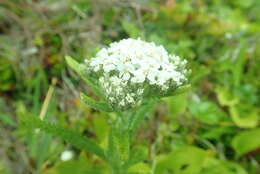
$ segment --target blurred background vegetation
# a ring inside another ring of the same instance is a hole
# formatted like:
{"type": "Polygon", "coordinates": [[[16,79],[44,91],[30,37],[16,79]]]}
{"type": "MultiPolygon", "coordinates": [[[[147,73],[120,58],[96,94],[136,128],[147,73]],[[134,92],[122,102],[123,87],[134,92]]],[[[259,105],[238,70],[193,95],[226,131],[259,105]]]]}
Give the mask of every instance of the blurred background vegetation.
{"type": "Polygon", "coordinates": [[[0,0],[0,174],[84,174],[108,174],[107,166],[96,157],[79,150],[54,137],[41,132],[34,133],[24,127],[19,126],[19,117],[29,115],[38,117],[40,115],[51,122],[58,122],[64,126],[72,128],[91,138],[102,146],[105,142],[110,125],[108,115],[91,109],[85,105],[81,104],[78,91],[90,91],[87,87],[65,64],[64,55],[69,55],[81,61],[94,55],[99,49],[112,42],[129,37],[135,38],[140,37],[145,40],[164,45],[170,53],[176,54],[187,59],[192,72],[190,79],[192,88],[188,93],[171,98],[167,98],[158,105],[153,114],[139,130],[139,134],[135,141],[139,148],[144,152],[143,161],[131,168],[129,172],[140,174],[260,174],[260,129],[259,125],[260,83],[260,0],[63,0],[0,0]],[[65,151],[73,152],[73,157],[69,160],[61,160],[61,154],[65,151]]]}

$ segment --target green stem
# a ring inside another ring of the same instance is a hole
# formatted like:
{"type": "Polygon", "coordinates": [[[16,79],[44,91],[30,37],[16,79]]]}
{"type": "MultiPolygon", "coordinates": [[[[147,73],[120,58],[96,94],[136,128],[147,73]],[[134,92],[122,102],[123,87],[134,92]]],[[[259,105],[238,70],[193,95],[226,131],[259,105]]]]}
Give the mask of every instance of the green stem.
{"type": "Polygon", "coordinates": [[[113,162],[112,160],[111,163],[111,174],[127,174],[127,167],[124,165],[128,159],[130,154],[129,153],[130,142],[129,141],[129,133],[127,129],[127,118],[124,114],[123,116],[119,115],[118,118],[113,126],[113,132],[112,130],[109,144],[110,143],[109,147],[111,151],[110,152],[112,156],[114,156],[113,162]]]}

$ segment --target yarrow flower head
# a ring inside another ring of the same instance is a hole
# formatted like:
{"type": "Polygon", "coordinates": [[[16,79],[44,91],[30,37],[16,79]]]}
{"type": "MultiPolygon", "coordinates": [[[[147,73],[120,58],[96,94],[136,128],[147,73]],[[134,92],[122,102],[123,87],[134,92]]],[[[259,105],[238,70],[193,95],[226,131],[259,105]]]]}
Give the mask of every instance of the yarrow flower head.
{"type": "Polygon", "coordinates": [[[104,92],[108,102],[113,108],[117,108],[124,110],[136,107],[150,97],[160,97],[170,92],[187,83],[186,73],[187,75],[186,60],[182,60],[177,56],[169,54],[164,48],[163,46],[157,46],[152,42],[146,42],[139,39],[130,39],[124,39],[118,42],[111,43],[108,48],[104,48],[99,51],[95,57],[89,60],[85,60],[86,67],[88,75],[96,76],[98,79],[98,83],[104,92]]]}

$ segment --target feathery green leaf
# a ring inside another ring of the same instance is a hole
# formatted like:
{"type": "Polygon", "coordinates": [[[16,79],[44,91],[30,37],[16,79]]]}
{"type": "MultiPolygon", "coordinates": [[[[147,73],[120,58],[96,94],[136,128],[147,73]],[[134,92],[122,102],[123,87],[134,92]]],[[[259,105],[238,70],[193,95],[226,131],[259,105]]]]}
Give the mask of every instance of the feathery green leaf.
{"type": "Polygon", "coordinates": [[[184,86],[178,88],[172,92],[171,91],[165,95],[164,96],[164,97],[168,97],[178,95],[186,92],[190,90],[191,86],[192,85],[188,84],[184,86]]]}
{"type": "Polygon", "coordinates": [[[65,128],[58,125],[54,123],[52,123],[45,121],[40,120],[39,118],[30,116],[31,117],[23,117],[21,121],[22,125],[28,127],[26,128],[34,129],[38,128],[43,131],[52,135],[57,136],[71,144],[80,149],[85,150],[94,154],[105,160],[106,160],[106,158],[103,150],[97,145],[88,139],[77,132],[68,128],[65,128]]]}
{"type": "Polygon", "coordinates": [[[80,93],[80,97],[83,102],[93,108],[101,111],[108,112],[112,112],[112,110],[107,104],[102,102],[98,102],[89,97],[83,93],[80,93]]]}
{"type": "Polygon", "coordinates": [[[94,82],[92,78],[91,80],[87,75],[85,71],[84,66],[79,63],[69,56],[65,56],[66,61],[71,68],[87,83],[97,96],[98,96],[103,99],[105,98],[103,93],[102,92],[94,82]]]}

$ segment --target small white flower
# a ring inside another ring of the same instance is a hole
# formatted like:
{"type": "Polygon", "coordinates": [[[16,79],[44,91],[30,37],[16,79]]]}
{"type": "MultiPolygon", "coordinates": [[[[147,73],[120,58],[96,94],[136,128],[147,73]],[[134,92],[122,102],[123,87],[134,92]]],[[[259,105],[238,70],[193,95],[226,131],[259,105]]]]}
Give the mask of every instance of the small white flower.
{"type": "Polygon", "coordinates": [[[63,152],[62,151],[61,157],[60,157],[62,161],[67,161],[73,158],[73,152],[68,150],[63,152]]]}
{"type": "Polygon", "coordinates": [[[134,101],[133,97],[129,94],[126,95],[126,100],[130,103],[134,103],[134,101]]]}
{"type": "MultiPolygon", "coordinates": [[[[142,95],[144,91],[144,89],[138,89],[137,92],[138,95],[142,95]]],[[[135,95],[133,93],[130,95],[135,95]]]]}
{"type": "Polygon", "coordinates": [[[158,70],[154,70],[152,71],[148,74],[147,79],[149,80],[149,84],[152,84],[150,85],[156,84],[157,80],[156,80],[158,76],[158,70]]]}
{"type": "Polygon", "coordinates": [[[121,106],[125,106],[125,101],[123,100],[119,102],[120,107],[121,106]]]}
{"type": "Polygon", "coordinates": [[[130,78],[131,77],[129,73],[126,73],[122,75],[122,80],[124,81],[128,81],[130,78]]]}
{"type": "Polygon", "coordinates": [[[131,81],[134,83],[143,83],[145,81],[146,75],[145,77],[145,72],[141,70],[137,70],[133,72],[134,77],[132,77],[131,81]]]}
{"type": "Polygon", "coordinates": [[[103,66],[103,68],[105,72],[109,72],[115,69],[117,67],[113,64],[107,64],[103,66]]]}

